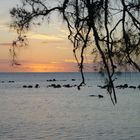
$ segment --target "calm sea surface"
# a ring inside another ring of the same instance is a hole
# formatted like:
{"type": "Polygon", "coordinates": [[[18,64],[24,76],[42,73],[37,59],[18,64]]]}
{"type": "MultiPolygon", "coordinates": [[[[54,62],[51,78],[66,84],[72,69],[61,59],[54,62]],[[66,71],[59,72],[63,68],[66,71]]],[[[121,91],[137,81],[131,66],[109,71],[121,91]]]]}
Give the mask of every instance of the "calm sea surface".
{"type": "MultiPolygon", "coordinates": [[[[116,89],[118,102],[114,107],[111,102],[108,94],[106,94],[106,90],[100,88],[96,85],[104,85],[104,77],[97,73],[85,73],[86,85],[79,91],[73,86],[81,83],[81,77],[79,73],[0,73],[0,140],[140,140],[140,91],[138,88],[134,89],[130,88],[124,89],[116,89]],[[97,97],[91,97],[88,95],[94,95],[102,94],[105,98],[100,99],[97,97]],[[48,87],[52,84],[59,84],[63,87],[59,88],[48,87]],[[33,88],[23,88],[23,84],[24,85],[28,86],[32,84],[33,88]],[[74,87],[68,88],[62,86],[68,84],[74,87]],[[34,88],[35,84],[40,84],[40,88],[34,88]]],[[[124,73],[116,75],[117,79],[115,82],[115,85],[123,84],[127,84],[131,86],[136,86],[140,85],[140,73],[124,73]]]]}

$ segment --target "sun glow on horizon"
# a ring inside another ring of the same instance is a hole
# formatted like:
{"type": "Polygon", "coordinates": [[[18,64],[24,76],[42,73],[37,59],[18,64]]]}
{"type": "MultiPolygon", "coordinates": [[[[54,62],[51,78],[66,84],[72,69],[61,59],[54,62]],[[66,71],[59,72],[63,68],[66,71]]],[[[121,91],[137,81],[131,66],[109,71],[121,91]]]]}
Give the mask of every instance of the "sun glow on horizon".
{"type": "Polygon", "coordinates": [[[39,64],[33,64],[23,65],[23,68],[27,68],[25,69],[28,70],[32,72],[75,72],[76,70],[76,65],[72,63],[71,64],[61,63],[56,63],[52,62],[54,63],[41,64],[37,63],[39,64]]]}

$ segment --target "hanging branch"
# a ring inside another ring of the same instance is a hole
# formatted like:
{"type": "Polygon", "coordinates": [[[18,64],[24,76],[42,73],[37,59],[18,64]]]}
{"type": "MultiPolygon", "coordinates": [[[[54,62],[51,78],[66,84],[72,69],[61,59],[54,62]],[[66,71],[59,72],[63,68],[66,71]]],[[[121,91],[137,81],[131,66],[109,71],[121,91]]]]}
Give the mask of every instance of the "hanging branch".
{"type": "Polygon", "coordinates": [[[30,28],[30,27],[34,25],[34,21],[38,20],[41,16],[42,20],[38,24],[40,25],[44,19],[44,18],[49,16],[52,12],[56,11],[62,15],[62,18],[66,24],[69,32],[68,38],[73,45],[73,50],[74,56],[77,62],[79,69],[81,73],[82,80],[80,84],[78,85],[78,89],[85,84],[84,72],[84,68],[85,50],[89,45],[93,50],[99,58],[98,62],[99,61],[103,62],[102,68],[107,74],[107,92],[109,93],[112,103],[115,104],[117,103],[117,99],[115,90],[114,85],[114,73],[116,72],[116,68],[121,68],[121,64],[128,65],[128,63],[140,71],[139,62],[133,58],[140,57],[140,18],[139,13],[140,9],[140,5],[139,1],[135,1],[131,0],[126,2],[125,0],[115,1],[113,2],[118,2],[121,6],[121,7],[111,3],[111,0],[64,0],[56,6],[50,7],[46,4],[51,2],[48,0],[22,0],[22,6],[18,6],[10,11],[11,16],[13,20],[13,23],[11,23],[11,27],[16,31],[18,35],[17,39],[13,43],[11,50],[12,55],[13,53],[13,61],[16,65],[16,48],[22,46],[27,46],[27,39],[25,35],[30,28]],[[76,52],[80,51],[80,55],[76,52]],[[118,34],[120,35],[118,38],[118,34]]]}

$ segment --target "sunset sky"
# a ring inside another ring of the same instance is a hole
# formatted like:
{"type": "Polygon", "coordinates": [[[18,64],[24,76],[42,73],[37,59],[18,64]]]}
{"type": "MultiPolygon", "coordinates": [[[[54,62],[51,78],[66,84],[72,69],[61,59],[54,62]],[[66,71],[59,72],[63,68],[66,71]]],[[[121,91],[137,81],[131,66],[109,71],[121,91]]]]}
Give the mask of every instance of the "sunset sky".
{"type": "MultiPolygon", "coordinates": [[[[9,26],[11,19],[10,15],[9,14],[10,9],[18,3],[21,1],[19,0],[1,0],[0,3],[0,10],[1,8],[0,17],[0,72],[69,72],[78,71],[77,63],[76,62],[72,51],[73,47],[69,40],[67,38],[68,32],[66,27],[61,19],[60,15],[56,15],[54,14],[52,19],[50,23],[48,25],[47,21],[48,20],[44,21],[43,25],[36,27],[32,27],[32,29],[28,32],[27,37],[28,35],[29,44],[27,47],[23,48],[17,50],[18,54],[17,59],[21,65],[17,67],[12,67],[11,64],[11,57],[9,51],[10,46],[12,42],[16,37],[16,33],[10,30],[9,26]]],[[[92,69],[91,60],[86,60],[87,66],[85,69],[87,71],[91,71],[92,69]]]]}

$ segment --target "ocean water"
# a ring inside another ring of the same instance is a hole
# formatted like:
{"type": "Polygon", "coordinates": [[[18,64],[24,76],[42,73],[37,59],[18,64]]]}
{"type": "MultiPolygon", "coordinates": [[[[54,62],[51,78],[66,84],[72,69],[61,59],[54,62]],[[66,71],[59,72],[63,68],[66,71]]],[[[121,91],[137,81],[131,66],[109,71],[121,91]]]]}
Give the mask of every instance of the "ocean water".
{"type": "MultiPolygon", "coordinates": [[[[99,88],[97,85],[104,85],[104,77],[97,73],[85,73],[86,85],[82,87],[80,91],[75,87],[68,88],[64,87],[58,88],[48,87],[49,85],[54,84],[59,84],[62,86],[66,84],[74,85],[78,85],[81,81],[81,77],[79,73],[0,73],[0,140],[140,140],[140,91],[138,88],[134,89],[129,88],[125,89],[116,89],[117,96],[118,102],[115,106],[111,103],[109,96],[104,89],[99,88]],[[96,95],[100,94],[104,96],[104,98],[100,99],[97,97],[92,97],[88,95],[96,95]],[[23,85],[31,85],[34,87],[32,88],[23,88],[23,85]],[[36,84],[40,84],[40,88],[34,88],[36,84]],[[50,81],[50,79],[55,79],[55,81],[50,81]]],[[[124,73],[116,75],[117,79],[115,82],[115,85],[122,84],[126,84],[134,86],[140,85],[140,73],[124,73]]]]}

